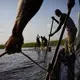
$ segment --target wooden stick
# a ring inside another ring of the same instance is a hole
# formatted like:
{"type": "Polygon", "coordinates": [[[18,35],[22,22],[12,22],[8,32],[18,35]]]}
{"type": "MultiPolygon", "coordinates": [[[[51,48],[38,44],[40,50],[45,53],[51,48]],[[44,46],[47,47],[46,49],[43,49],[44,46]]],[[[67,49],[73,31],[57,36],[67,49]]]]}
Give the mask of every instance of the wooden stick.
{"type": "MultiPolygon", "coordinates": [[[[54,20],[52,19],[51,29],[50,30],[50,35],[52,33],[53,23],[54,20]]],[[[50,40],[50,36],[49,35],[48,43],[47,47],[49,47],[50,40]]]]}

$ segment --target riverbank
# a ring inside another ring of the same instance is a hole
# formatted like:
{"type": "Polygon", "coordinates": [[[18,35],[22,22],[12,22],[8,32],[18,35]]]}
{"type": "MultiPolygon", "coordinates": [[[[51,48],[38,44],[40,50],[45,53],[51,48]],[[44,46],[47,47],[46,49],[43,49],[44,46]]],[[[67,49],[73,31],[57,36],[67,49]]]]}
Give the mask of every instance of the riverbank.
{"type": "MultiPolygon", "coordinates": [[[[36,42],[30,42],[28,43],[24,43],[22,47],[24,48],[31,47],[35,47],[36,42]]],[[[55,41],[50,41],[50,46],[56,46],[58,44],[58,40],[53,40],[55,41]]],[[[0,46],[0,49],[4,49],[5,47],[2,43],[0,46]]],[[[64,45],[65,40],[62,40],[61,45],[64,45]]]]}

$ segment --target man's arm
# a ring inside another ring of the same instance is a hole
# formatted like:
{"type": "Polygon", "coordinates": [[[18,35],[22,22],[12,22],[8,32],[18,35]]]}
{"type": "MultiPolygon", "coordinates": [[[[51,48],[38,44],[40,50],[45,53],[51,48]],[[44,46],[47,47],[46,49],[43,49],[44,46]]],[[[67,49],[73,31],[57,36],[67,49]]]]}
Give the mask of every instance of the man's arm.
{"type": "Polygon", "coordinates": [[[58,21],[59,26],[58,27],[52,34],[49,34],[49,36],[52,36],[60,30],[62,25],[63,25],[63,19],[61,17],[60,22],[58,21]]]}
{"type": "Polygon", "coordinates": [[[42,4],[43,0],[40,0],[38,1],[38,0],[21,0],[19,1],[19,5],[18,5],[18,13],[17,13],[16,19],[12,33],[13,35],[18,35],[18,36],[21,35],[28,22],[32,19],[33,16],[38,12],[38,10],[40,9],[41,5],[42,4]],[[36,3],[37,3],[37,4],[36,3]],[[36,5],[35,5],[36,4],[36,5]]]}
{"type": "Polygon", "coordinates": [[[60,23],[57,29],[51,34],[49,34],[50,37],[54,35],[56,33],[61,29],[62,23],[60,23]]]}
{"type": "Polygon", "coordinates": [[[24,29],[28,23],[32,18],[38,11],[40,8],[43,1],[44,0],[19,0],[18,13],[17,14],[15,23],[13,28],[11,37],[9,38],[5,45],[5,51],[9,53],[21,52],[21,48],[24,41],[23,35],[22,34],[24,29]]]}
{"type": "Polygon", "coordinates": [[[52,36],[60,30],[61,28],[59,25],[58,27],[53,33],[49,35],[51,37],[52,36]]]}
{"type": "Polygon", "coordinates": [[[56,20],[54,16],[50,17],[57,22],[59,25],[59,21],[57,19],[56,20]]]}

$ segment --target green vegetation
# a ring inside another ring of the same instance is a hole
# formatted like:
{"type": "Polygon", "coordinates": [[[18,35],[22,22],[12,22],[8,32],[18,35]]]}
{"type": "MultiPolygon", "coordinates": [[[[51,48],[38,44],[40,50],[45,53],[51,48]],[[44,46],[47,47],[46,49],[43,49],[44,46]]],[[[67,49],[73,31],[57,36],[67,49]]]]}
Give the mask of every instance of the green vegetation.
{"type": "Polygon", "coordinates": [[[4,45],[1,44],[0,47],[0,49],[4,49],[4,45]]]}
{"type": "MultiPolygon", "coordinates": [[[[58,44],[58,40],[53,40],[55,41],[50,41],[50,46],[56,46],[58,44]]],[[[61,41],[61,45],[64,45],[65,39],[61,41]]]]}
{"type": "Polygon", "coordinates": [[[27,47],[35,47],[36,42],[31,42],[29,43],[24,43],[22,47],[24,48],[27,47]]]}
{"type": "MultiPolygon", "coordinates": [[[[24,42],[23,47],[35,47],[36,42],[32,42],[28,43],[25,43],[24,42]]],[[[50,41],[50,46],[56,46],[58,44],[58,40],[53,40],[55,41],[50,41]]],[[[61,45],[64,45],[65,39],[61,41],[61,45]]]]}
{"type": "MultiPolygon", "coordinates": [[[[31,42],[29,43],[24,43],[22,47],[24,48],[29,47],[35,47],[36,42],[31,42]]],[[[50,41],[50,46],[56,46],[58,44],[58,40],[53,40],[55,41],[50,41]]],[[[0,47],[0,49],[4,49],[4,45],[1,44],[0,47]]],[[[61,45],[64,45],[65,40],[62,40],[61,43],[61,45]]]]}

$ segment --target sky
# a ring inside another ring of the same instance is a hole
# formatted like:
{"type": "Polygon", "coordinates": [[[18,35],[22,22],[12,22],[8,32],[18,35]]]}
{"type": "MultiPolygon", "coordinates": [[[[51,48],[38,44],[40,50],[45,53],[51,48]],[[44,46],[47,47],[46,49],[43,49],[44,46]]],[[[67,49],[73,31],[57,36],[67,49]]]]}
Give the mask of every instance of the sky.
{"type": "MultiPolygon", "coordinates": [[[[29,22],[26,26],[23,32],[24,40],[25,43],[29,42],[33,42],[36,41],[36,35],[39,34],[41,36],[45,36],[48,40],[48,37],[50,30],[52,20],[51,17],[54,16],[55,16],[56,19],[58,19],[55,15],[54,13],[55,9],[60,9],[63,13],[67,13],[68,9],[67,11],[67,0],[44,0],[42,5],[38,12],[36,14],[29,22]]],[[[5,44],[7,40],[8,40],[12,33],[12,31],[16,17],[17,13],[17,9],[18,3],[19,0],[0,0],[0,44],[5,44]]],[[[79,2],[78,0],[74,0],[76,1],[75,4],[75,5],[72,10],[70,15],[74,22],[75,22],[75,23],[77,27],[78,21],[78,12],[80,12],[80,7],[79,2]]],[[[61,30],[59,32],[54,35],[51,39],[52,40],[58,40],[60,36],[61,30]]],[[[53,24],[53,30],[51,31],[55,31],[58,25],[57,25],[55,21],[53,24]]],[[[66,30],[64,36],[63,38],[67,37],[66,36],[66,30]]]]}

